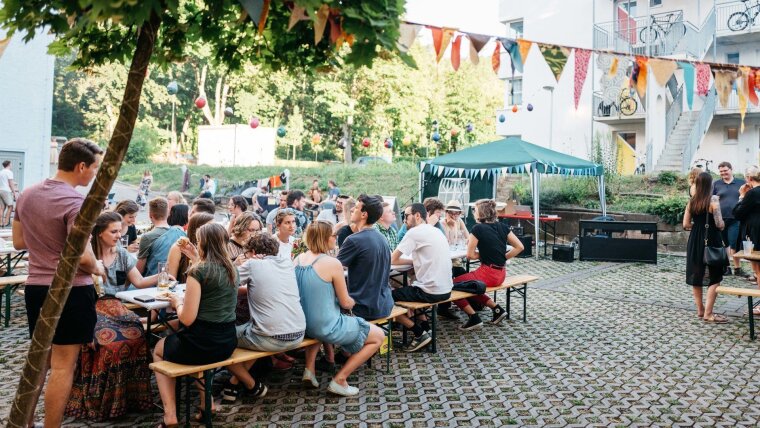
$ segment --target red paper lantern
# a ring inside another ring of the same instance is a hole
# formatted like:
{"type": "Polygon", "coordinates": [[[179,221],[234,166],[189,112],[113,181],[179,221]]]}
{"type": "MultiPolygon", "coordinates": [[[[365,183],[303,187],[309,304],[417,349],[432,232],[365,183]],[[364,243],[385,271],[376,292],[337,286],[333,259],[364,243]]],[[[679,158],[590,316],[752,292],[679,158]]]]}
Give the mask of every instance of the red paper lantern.
{"type": "Polygon", "coordinates": [[[202,97],[198,97],[195,101],[195,106],[200,109],[201,108],[205,107],[207,102],[205,98],[205,97],[200,96],[202,97]]]}
{"type": "Polygon", "coordinates": [[[320,134],[315,134],[312,138],[312,144],[315,145],[319,145],[321,141],[322,138],[320,134]]]}
{"type": "Polygon", "coordinates": [[[251,128],[256,129],[260,124],[260,120],[258,117],[254,117],[250,120],[249,124],[251,128]]]}
{"type": "Polygon", "coordinates": [[[452,137],[456,137],[458,133],[458,130],[456,129],[451,129],[451,135],[452,137]]]}
{"type": "Polygon", "coordinates": [[[371,140],[367,137],[365,137],[362,141],[362,146],[366,148],[370,146],[371,142],[371,140]]]}
{"type": "Polygon", "coordinates": [[[512,110],[515,114],[518,110],[518,109],[517,105],[513,105],[512,110]]]}

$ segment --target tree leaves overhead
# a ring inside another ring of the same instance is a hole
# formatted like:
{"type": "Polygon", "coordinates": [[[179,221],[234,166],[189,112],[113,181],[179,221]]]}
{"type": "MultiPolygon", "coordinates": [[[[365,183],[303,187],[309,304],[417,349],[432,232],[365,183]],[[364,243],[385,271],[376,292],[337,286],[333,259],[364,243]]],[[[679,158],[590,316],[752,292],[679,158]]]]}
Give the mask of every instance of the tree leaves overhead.
{"type": "MultiPolygon", "coordinates": [[[[50,30],[57,38],[49,47],[52,54],[60,56],[76,51],[75,68],[88,68],[114,62],[127,63],[134,51],[139,29],[154,11],[162,18],[162,24],[152,61],[162,65],[184,61],[195,45],[204,44],[210,47],[214,61],[235,70],[247,63],[264,64],[272,69],[311,70],[337,66],[337,51],[328,34],[314,47],[313,20],[299,22],[291,31],[286,31],[291,13],[287,2],[272,0],[263,33],[259,35],[255,24],[236,0],[78,0],[32,1],[6,0],[0,10],[0,22],[12,33],[23,29],[25,40],[31,40],[37,32],[50,30]]],[[[352,48],[342,59],[346,64],[369,67],[379,52],[386,51],[399,55],[408,65],[414,65],[411,57],[398,51],[396,46],[405,0],[361,1],[323,0],[297,0],[297,4],[306,8],[310,16],[316,16],[315,11],[325,3],[338,15],[335,21],[340,23],[345,32],[354,36],[352,48]]]]}

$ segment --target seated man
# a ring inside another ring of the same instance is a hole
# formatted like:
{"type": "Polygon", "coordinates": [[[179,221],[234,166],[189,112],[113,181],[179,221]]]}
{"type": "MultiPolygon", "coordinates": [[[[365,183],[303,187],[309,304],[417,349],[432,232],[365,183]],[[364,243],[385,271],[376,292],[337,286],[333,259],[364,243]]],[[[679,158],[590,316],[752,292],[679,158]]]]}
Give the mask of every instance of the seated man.
{"type": "Polygon", "coordinates": [[[157,197],[149,202],[149,216],[154,228],[149,232],[143,235],[140,241],[138,253],[137,269],[145,276],[155,275],[159,273],[158,264],[166,262],[172,245],[176,243],[177,239],[186,235],[182,228],[177,226],[169,226],[167,221],[168,213],[168,201],[162,197],[157,197]]]}
{"type": "MultiPolygon", "coordinates": [[[[423,205],[427,213],[427,223],[437,228],[445,235],[444,229],[440,222],[440,220],[444,212],[444,205],[438,198],[432,197],[428,197],[423,201],[423,205]]],[[[399,242],[403,239],[404,235],[407,231],[407,226],[403,223],[397,234],[399,242]]]]}
{"type": "Polygon", "coordinates": [[[373,226],[383,213],[382,202],[375,196],[361,195],[351,215],[351,220],[356,226],[356,232],[347,237],[340,248],[338,258],[344,266],[348,268],[348,287],[349,295],[356,301],[352,312],[357,316],[370,320],[387,317],[393,308],[393,301],[389,284],[390,262],[390,250],[384,237],[377,232],[373,226]]]}
{"type": "MultiPolygon", "coordinates": [[[[449,299],[453,284],[451,273],[452,267],[447,240],[436,228],[427,223],[427,213],[423,205],[419,203],[415,203],[410,206],[406,207],[404,213],[405,224],[408,231],[392,255],[391,260],[392,264],[413,264],[416,274],[416,278],[411,286],[394,289],[392,293],[394,301],[408,301],[428,303],[436,303],[449,299]],[[402,254],[412,259],[401,258],[402,254]]],[[[415,337],[406,350],[410,352],[418,350],[429,343],[433,339],[428,331],[430,327],[426,319],[422,319],[420,324],[415,324],[407,315],[401,315],[396,319],[402,324],[413,332],[415,337]]]]}
{"type": "Polygon", "coordinates": [[[276,231],[275,218],[280,209],[285,209],[288,205],[288,191],[281,191],[279,198],[279,204],[278,208],[272,209],[268,214],[266,218],[266,226],[267,230],[270,234],[274,234],[276,231]]]}
{"type": "Polygon", "coordinates": [[[211,199],[205,198],[197,198],[193,201],[189,217],[191,217],[196,213],[205,212],[215,216],[216,208],[215,203],[211,199]]]}
{"type": "Polygon", "coordinates": [[[396,230],[394,227],[396,220],[396,216],[392,206],[387,202],[382,202],[383,210],[383,214],[379,220],[375,223],[375,227],[387,240],[391,251],[395,250],[399,242],[396,230]]]}

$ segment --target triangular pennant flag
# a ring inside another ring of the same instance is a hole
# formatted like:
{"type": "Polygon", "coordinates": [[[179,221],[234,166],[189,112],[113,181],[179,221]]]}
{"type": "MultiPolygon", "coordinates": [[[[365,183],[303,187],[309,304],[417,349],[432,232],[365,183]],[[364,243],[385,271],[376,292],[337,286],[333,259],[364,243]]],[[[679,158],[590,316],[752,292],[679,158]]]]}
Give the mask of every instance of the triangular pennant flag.
{"type": "Polygon", "coordinates": [[[495,73],[498,73],[498,71],[500,67],[500,52],[501,44],[496,42],[494,51],[492,55],[491,60],[492,68],[495,73]]]}
{"type": "Polygon", "coordinates": [[[457,35],[451,45],[451,63],[454,70],[457,71],[460,65],[461,56],[460,52],[462,37],[464,37],[460,34],[461,35],[457,35]]]}
{"type": "Polygon", "coordinates": [[[710,85],[711,70],[709,64],[699,63],[695,64],[696,74],[696,80],[697,94],[701,96],[706,96],[708,93],[710,85]]]}
{"type": "Polygon", "coordinates": [[[692,110],[693,105],[694,91],[694,82],[695,78],[694,71],[694,66],[687,62],[679,62],[678,65],[683,70],[685,90],[686,92],[687,102],[689,110],[692,110]]]}
{"type": "Polygon", "coordinates": [[[488,42],[491,38],[488,36],[468,34],[467,35],[470,41],[470,59],[473,64],[479,64],[479,58],[478,54],[488,42]]]}
{"type": "Polygon", "coordinates": [[[439,166],[437,175],[440,177],[444,172],[444,167],[440,166],[439,166]]]}
{"type": "Polygon", "coordinates": [[[640,99],[643,99],[646,94],[647,74],[648,74],[647,67],[647,57],[637,56],[634,65],[634,70],[631,76],[631,82],[635,84],[635,88],[638,95],[640,99]]]}
{"type": "Polygon", "coordinates": [[[747,79],[747,84],[749,101],[755,106],[759,104],[758,97],[756,91],[758,89],[756,84],[757,82],[759,70],[753,69],[749,72],[747,79]]]}
{"type": "Polygon", "coordinates": [[[289,21],[287,29],[289,32],[300,20],[308,20],[308,16],[304,7],[294,4],[289,21]]]}
{"type": "Polygon", "coordinates": [[[510,58],[512,73],[516,70],[522,73],[523,69],[523,64],[520,55],[519,51],[519,47],[516,42],[508,39],[500,39],[502,45],[509,54],[510,58]]]}
{"type": "Polygon", "coordinates": [[[648,62],[649,66],[654,77],[656,82],[663,88],[667,82],[671,77],[675,71],[677,67],[676,61],[652,58],[648,62]]]}
{"type": "Polygon", "coordinates": [[[739,68],[739,73],[738,84],[736,85],[738,96],[738,105],[740,113],[741,121],[740,132],[743,133],[745,125],[744,124],[744,120],[746,113],[749,95],[748,80],[750,68],[745,66],[739,68]]]}
{"type": "Polygon", "coordinates": [[[321,41],[323,37],[329,15],[329,5],[323,4],[317,11],[314,18],[315,45],[321,41]]]}
{"type": "Polygon", "coordinates": [[[471,63],[475,65],[479,64],[479,57],[478,53],[475,49],[474,45],[471,42],[469,45],[469,56],[471,63]]]}
{"type": "Polygon", "coordinates": [[[11,39],[12,38],[8,37],[7,38],[0,40],[0,58],[1,58],[5,50],[9,44],[11,39]]]}
{"type": "Polygon", "coordinates": [[[486,171],[486,169],[480,169],[479,172],[480,170],[480,175],[481,179],[482,179],[486,171]]]}
{"type": "Polygon", "coordinates": [[[343,31],[339,20],[340,18],[336,15],[331,14],[329,18],[330,28],[330,40],[332,44],[337,44],[343,31]]]}
{"type": "Polygon", "coordinates": [[[727,70],[716,70],[714,75],[715,81],[714,85],[718,96],[719,101],[722,107],[727,107],[729,98],[736,76],[736,72],[727,70]]]}
{"type": "Polygon", "coordinates": [[[405,53],[410,49],[413,43],[416,39],[418,33],[422,27],[420,25],[401,23],[399,29],[400,35],[397,41],[397,45],[400,52],[405,53]]]}
{"type": "Polygon", "coordinates": [[[546,62],[554,75],[557,82],[558,82],[568,58],[569,53],[569,49],[554,45],[543,44],[539,43],[538,46],[543,55],[546,62]]]}
{"type": "Polygon", "coordinates": [[[574,80],[574,98],[575,108],[577,111],[578,107],[579,101],[583,87],[587,74],[589,62],[591,55],[591,51],[584,49],[575,48],[574,62],[575,73],[574,80]]]}
{"type": "Polygon", "coordinates": [[[239,0],[246,12],[257,25],[259,33],[263,32],[264,27],[269,9],[270,0],[239,0]]]}
{"type": "Polygon", "coordinates": [[[517,42],[520,55],[523,65],[525,65],[528,56],[532,45],[532,42],[522,39],[518,39],[517,42]]]}
{"type": "Polygon", "coordinates": [[[458,176],[461,177],[463,172],[464,172],[464,169],[463,168],[459,168],[458,171],[458,176]]]}
{"type": "Polygon", "coordinates": [[[436,39],[434,34],[434,46],[436,53],[436,61],[439,62],[443,56],[456,30],[448,28],[442,28],[440,31],[440,36],[436,39]]]}

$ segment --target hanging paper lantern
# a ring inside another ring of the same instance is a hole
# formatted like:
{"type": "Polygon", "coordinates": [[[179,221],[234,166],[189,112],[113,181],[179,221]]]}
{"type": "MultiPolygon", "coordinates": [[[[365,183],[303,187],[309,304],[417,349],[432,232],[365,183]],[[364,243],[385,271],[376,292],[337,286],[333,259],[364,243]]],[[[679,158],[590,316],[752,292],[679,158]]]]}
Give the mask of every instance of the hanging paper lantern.
{"type": "Polygon", "coordinates": [[[473,132],[474,128],[474,126],[471,122],[467,124],[465,129],[467,133],[472,132],[473,132]]]}
{"type": "Polygon", "coordinates": [[[407,135],[402,140],[402,144],[406,146],[410,145],[412,140],[411,141],[411,137],[407,135]]]}
{"type": "Polygon", "coordinates": [[[171,81],[166,87],[166,89],[169,95],[176,95],[178,92],[178,83],[175,81],[171,81]]]}
{"type": "Polygon", "coordinates": [[[368,137],[364,137],[362,141],[362,146],[366,148],[370,146],[371,142],[371,141],[368,137]]]}
{"type": "Polygon", "coordinates": [[[346,149],[347,145],[347,139],[344,137],[343,137],[338,141],[337,145],[341,150],[346,149]]]}
{"type": "Polygon", "coordinates": [[[251,128],[256,129],[260,124],[260,119],[257,117],[252,117],[250,120],[249,124],[251,128]]]}
{"type": "Polygon", "coordinates": [[[432,140],[437,143],[440,141],[441,137],[439,133],[438,132],[434,132],[432,135],[432,140]]]}
{"type": "Polygon", "coordinates": [[[504,114],[500,114],[498,118],[499,122],[503,123],[504,121],[505,123],[506,118],[504,114]]]}
{"type": "Polygon", "coordinates": [[[438,125],[438,121],[437,120],[433,120],[432,124],[433,126],[437,126],[438,125]]]}
{"type": "Polygon", "coordinates": [[[527,106],[527,110],[529,111],[533,111],[533,105],[529,103],[527,106]]]}
{"type": "Polygon", "coordinates": [[[518,109],[517,105],[513,105],[512,110],[512,112],[516,113],[518,110],[518,109]]]}
{"type": "Polygon", "coordinates": [[[287,132],[285,127],[284,126],[280,126],[277,130],[277,136],[282,138],[283,137],[285,136],[287,132]]]}
{"type": "Polygon", "coordinates": [[[225,117],[229,117],[233,116],[234,112],[232,108],[230,107],[226,107],[224,111],[224,113],[225,117]]]}
{"type": "Polygon", "coordinates": [[[451,131],[450,132],[452,137],[456,137],[458,134],[458,130],[456,129],[451,129],[451,131]]]}
{"type": "Polygon", "coordinates": [[[489,117],[485,119],[485,125],[489,126],[493,125],[493,121],[492,118],[489,117]]]}
{"type": "Polygon", "coordinates": [[[320,134],[315,134],[312,138],[312,145],[319,145],[321,142],[321,138],[322,138],[320,134]]]}
{"type": "Polygon", "coordinates": [[[387,138],[386,138],[384,142],[384,146],[389,149],[391,149],[393,146],[393,142],[391,138],[389,137],[387,138]]]}
{"type": "Polygon", "coordinates": [[[201,97],[203,96],[196,98],[195,102],[194,102],[196,107],[200,109],[206,106],[206,101],[205,97],[201,97]]]}

